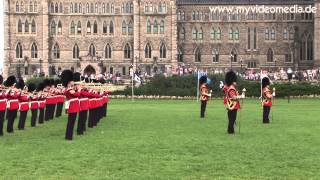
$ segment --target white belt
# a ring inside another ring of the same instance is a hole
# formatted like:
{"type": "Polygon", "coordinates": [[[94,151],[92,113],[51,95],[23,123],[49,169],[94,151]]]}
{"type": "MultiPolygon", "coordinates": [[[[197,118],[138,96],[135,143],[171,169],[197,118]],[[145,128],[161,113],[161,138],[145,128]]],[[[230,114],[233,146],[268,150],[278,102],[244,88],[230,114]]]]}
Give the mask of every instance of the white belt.
{"type": "Polygon", "coordinates": [[[18,100],[16,99],[12,99],[14,100],[8,100],[8,103],[14,102],[18,102],[18,100]]]}
{"type": "Polygon", "coordinates": [[[89,99],[89,101],[92,101],[97,100],[95,98],[93,99],[89,99]]]}
{"type": "Polygon", "coordinates": [[[75,101],[79,101],[79,99],[78,98],[74,98],[72,99],[71,99],[65,102],[65,109],[69,109],[69,107],[70,103],[75,101]]]}
{"type": "Polygon", "coordinates": [[[1,101],[0,99],[0,102],[7,102],[7,100],[6,99],[2,99],[1,101]]]}
{"type": "Polygon", "coordinates": [[[23,104],[29,104],[29,102],[21,102],[20,104],[22,105],[23,104]]]}
{"type": "Polygon", "coordinates": [[[86,101],[90,99],[87,98],[84,98],[80,99],[80,101],[86,101]]]}

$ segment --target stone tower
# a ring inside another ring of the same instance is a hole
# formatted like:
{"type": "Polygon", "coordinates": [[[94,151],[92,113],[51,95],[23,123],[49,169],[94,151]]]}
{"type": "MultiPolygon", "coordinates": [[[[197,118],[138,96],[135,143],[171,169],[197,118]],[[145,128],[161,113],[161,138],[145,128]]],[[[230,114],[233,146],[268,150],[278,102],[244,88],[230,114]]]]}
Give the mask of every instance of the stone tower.
{"type": "Polygon", "coordinates": [[[316,0],[315,2],[315,6],[317,9],[317,13],[315,14],[314,23],[314,55],[315,65],[319,67],[320,65],[320,0],[316,0]]]}

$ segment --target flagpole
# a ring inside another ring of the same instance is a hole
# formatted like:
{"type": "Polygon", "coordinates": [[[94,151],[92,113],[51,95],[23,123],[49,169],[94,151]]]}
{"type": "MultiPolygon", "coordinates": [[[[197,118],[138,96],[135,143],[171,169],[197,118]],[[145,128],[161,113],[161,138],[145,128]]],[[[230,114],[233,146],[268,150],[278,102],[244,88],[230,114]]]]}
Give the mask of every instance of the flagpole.
{"type": "Polygon", "coordinates": [[[197,102],[199,102],[199,70],[197,70],[197,102]]]}

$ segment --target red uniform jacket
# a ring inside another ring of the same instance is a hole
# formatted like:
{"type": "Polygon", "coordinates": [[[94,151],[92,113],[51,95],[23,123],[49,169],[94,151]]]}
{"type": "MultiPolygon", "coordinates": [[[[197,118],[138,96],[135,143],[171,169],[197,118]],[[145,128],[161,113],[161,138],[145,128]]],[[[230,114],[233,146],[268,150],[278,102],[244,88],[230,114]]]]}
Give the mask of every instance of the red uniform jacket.
{"type": "Polygon", "coordinates": [[[264,89],[263,87],[263,106],[271,107],[272,105],[272,99],[269,97],[273,97],[272,96],[271,92],[269,88],[265,87],[264,89]]]}
{"type": "Polygon", "coordinates": [[[10,110],[15,110],[19,109],[19,99],[18,99],[20,95],[20,93],[15,92],[11,92],[11,93],[7,95],[8,100],[7,103],[7,109],[10,110]]]}
{"type": "Polygon", "coordinates": [[[39,107],[39,101],[38,103],[39,97],[35,96],[36,97],[31,97],[31,104],[30,109],[38,109],[39,107]]]}
{"type": "MultiPolygon", "coordinates": [[[[236,98],[238,95],[238,93],[233,85],[232,85],[228,87],[227,94],[227,100],[230,99],[236,99],[236,98]]],[[[238,100],[234,108],[234,110],[236,110],[240,109],[240,103],[238,100]]]]}
{"type": "Polygon", "coordinates": [[[87,91],[85,90],[81,90],[80,106],[80,111],[85,111],[89,109],[90,107],[89,98],[91,94],[87,91]]]}
{"type": "Polygon", "coordinates": [[[65,107],[67,111],[67,113],[76,113],[80,111],[80,105],[79,101],[78,97],[79,98],[81,94],[80,92],[76,92],[73,94],[72,94],[69,92],[73,89],[67,89],[65,93],[65,95],[68,100],[65,107]]]}
{"type": "Polygon", "coordinates": [[[21,112],[30,110],[29,109],[29,99],[28,95],[21,95],[19,98],[20,104],[19,111],[21,112]]]}
{"type": "Polygon", "coordinates": [[[6,110],[7,102],[7,98],[6,100],[7,96],[5,92],[1,92],[3,93],[0,93],[0,111],[6,110]]]}
{"type": "Polygon", "coordinates": [[[39,100],[38,103],[39,101],[39,106],[38,106],[40,109],[45,108],[45,97],[44,96],[40,96],[38,100],[39,100]]]}

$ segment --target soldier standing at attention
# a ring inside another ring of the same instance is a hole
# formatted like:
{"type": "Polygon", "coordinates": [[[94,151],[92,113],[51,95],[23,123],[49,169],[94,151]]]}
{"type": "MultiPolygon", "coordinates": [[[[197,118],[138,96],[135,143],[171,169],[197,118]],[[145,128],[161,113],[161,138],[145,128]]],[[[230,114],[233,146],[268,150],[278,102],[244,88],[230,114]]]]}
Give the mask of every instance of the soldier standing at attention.
{"type": "Polygon", "coordinates": [[[268,77],[266,77],[262,79],[262,96],[263,114],[263,123],[266,124],[270,123],[269,116],[270,111],[272,106],[272,100],[273,96],[269,86],[270,86],[270,81],[268,77]]]}
{"type": "Polygon", "coordinates": [[[205,114],[207,102],[211,96],[211,90],[209,93],[209,89],[207,83],[207,78],[206,76],[202,76],[199,80],[200,90],[200,96],[201,106],[200,113],[200,117],[203,118],[205,117],[205,114]]]}

